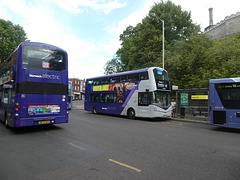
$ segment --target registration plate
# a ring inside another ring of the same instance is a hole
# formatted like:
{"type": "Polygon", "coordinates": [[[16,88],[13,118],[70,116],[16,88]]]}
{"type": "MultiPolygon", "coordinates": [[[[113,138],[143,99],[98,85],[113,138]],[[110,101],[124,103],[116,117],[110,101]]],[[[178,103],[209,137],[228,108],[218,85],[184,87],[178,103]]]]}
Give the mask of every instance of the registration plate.
{"type": "Polygon", "coordinates": [[[46,121],[40,121],[37,123],[42,124],[50,124],[50,120],[46,121]]]}

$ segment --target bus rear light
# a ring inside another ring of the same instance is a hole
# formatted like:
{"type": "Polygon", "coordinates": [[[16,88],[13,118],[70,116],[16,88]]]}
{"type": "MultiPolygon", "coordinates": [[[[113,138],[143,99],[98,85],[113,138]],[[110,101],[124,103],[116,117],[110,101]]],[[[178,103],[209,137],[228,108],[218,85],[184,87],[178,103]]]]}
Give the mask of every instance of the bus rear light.
{"type": "Polygon", "coordinates": [[[16,112],[15,116],[19,116],[18,112],[17,114],[16,112]]]}
{"type": "Polygon", "coordinates": [[[16,106],[19,106],[19,103],[16,103],[16,106]]]}
{"type": "Polygon", "coordinates": [[[69,105],[69,102],[67,102],[67,105],[69,105]]]}
{"type": "Polygon", "coordinates": [[[66,108],[69,109],[69,107],[66,108]]]}
{"type": "Polygon", "coordinates": [[[16,108],[15,111],[19,111],[19,108],[16,108]]]}

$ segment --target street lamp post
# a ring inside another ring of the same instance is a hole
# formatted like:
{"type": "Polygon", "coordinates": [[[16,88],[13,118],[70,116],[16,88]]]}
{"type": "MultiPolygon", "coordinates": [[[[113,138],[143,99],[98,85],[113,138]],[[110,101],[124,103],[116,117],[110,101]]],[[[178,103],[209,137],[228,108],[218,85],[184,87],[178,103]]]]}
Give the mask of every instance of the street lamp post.
{"type": "Polygon", "coordinates": [[[163,29],[163,33],[162,46],[162,56],[163,68],[164,70],[164,20],[159,19],[162,21],[163,27],[162,25],[163,29]]]}
{"type": "MultiPolygon", "coordinates": [[[[163,29],[162,27],[163,34],[162,45],[162,56],[163,68],[164,70],[164,20],[160,19],[162,21],[163,27],[162,25],[163,29]]],[[[156,14],[154,13],[150,13],[151,16],[155,18],[156,18],[156,14]]]]}

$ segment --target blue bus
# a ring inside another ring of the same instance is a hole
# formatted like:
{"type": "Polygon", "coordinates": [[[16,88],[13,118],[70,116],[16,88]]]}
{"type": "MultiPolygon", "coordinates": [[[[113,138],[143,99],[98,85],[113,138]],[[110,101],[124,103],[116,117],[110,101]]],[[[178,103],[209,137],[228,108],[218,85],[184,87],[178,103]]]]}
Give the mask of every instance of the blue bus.
{"type": "Polygon", "coordinates": [[[69,106],[69,110],[71,110],[72,106],[72,90],[73,86],[72,88],[72,83],[70,80],[68,83],[68,98],[69,106]]]}
{"type": "Polygon", "coordinates": [[[213,79],[209,81],[209,97],[210,117],[210,124],[223,127],[236,128],[240,129],[240,78],[228,78],[224,79],[213,79]]]}
{"type": "Polygon", "coordinates": [[[163,118],[167,117],[167,118],[171,117],[171,113],[172,109],[170,101],[170,90],[168,77],[168,73],[164,69],[157,67],[150,67],[152,68],[147,68],[125,72],[115,74],[92,78],[86,79],[85,98],[84,107],[86,111],[92,111],[94,114],[99,113],[103,113],[128,116],[130,119],[134,119],[136,117],[140,117],[155,118],[159,117],[163,118]]]}
{"type": "Polygon", "coordinates": [[[32,126],[45,124],[49,124],[68,123],[68,56],[66,51],[57,47],[48,44],[32,42],[22,42],[17,48],[1,65],[0,70],[0,118],[4,123],[6,127],[13,127],[32,126]]]}

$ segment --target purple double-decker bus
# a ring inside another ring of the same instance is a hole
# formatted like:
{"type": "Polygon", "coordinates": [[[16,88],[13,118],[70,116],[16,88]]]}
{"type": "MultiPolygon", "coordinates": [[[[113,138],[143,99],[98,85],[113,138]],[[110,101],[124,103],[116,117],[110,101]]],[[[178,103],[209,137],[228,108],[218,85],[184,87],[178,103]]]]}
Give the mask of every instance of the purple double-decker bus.
{"type": "Polygon", "coordinates": [[[3,63],[0,68],[0,118],[7,127],[14,127],[31,126],[47,124],[68,123],[68,56],[66,51],[62,49],[52,45],[42,43],[30,42],[23,42],[18,47],[3,63]]]}
{"type": "Polygon", "coordinates": [[[167,71],[161,68],[157,67],[148,68],[142,69],[119,73],[115,74],[92,78],[86,79],[85,98],[85,111],[92,111],[94,114],[99,113],[103,113],[121,115],[125,115],[132,119],[136,117],[159,118],[157,117],[163,118],[167,117],[167,118],[171,117],[171,113],[172,109],[170,101],[170,91],[168,75],[167,71]]]}
{"type": "Polygon", "coordinates": [[[210,124],[223,127],[240,129],[240,77],[235,78],[213,79],[212,78],[209,82],[209,98],[210,118],[210,124]]]}

